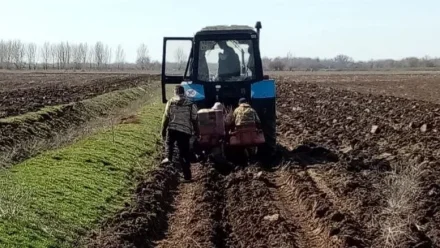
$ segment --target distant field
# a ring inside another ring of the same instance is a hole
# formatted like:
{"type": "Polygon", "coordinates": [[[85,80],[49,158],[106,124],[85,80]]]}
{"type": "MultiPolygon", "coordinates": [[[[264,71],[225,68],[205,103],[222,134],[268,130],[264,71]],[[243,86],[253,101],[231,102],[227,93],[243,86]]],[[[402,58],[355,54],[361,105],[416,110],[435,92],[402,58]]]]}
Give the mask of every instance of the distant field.
{"type": "Polygon", "coordinates": [[[435,102],[440,104],[440,72],[419,72],[404,71],[378,72],[373,72],[271,72],[269,74],[278,78],[282,81],[289,81],[315,83],[330,87],[344,89],[368,94],[369,93],[377,95],[389,95],[397,97],[435,102]]]}
{"type": "Polygon", "coordinates": [[[83,100],[102,94],[131,87],[139,86],[150,79],[150,75],[120,74],[93,74],[71,73],[0,73],[0,118],[15,115],[23,114],[30,111],[36,111],[47,106],[51,106],[83,100]]]}

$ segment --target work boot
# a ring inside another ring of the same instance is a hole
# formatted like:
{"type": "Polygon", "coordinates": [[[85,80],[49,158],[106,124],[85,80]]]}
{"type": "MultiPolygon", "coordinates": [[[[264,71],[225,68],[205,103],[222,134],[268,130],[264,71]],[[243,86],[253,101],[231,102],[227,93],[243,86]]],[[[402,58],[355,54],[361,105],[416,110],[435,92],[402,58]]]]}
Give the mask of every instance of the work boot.
{"type": "Polygon", "coordinates": [[[183,177],[185,181],[191,181],[192,177],[192,172],[190,168],[190,166],[182,166],[182,171],[183,177]]]}
{"type": "Polygon", "coordinates": [[[183,177],[183,181],[181,182],[185,183],[189,183],[192,182],[192,178],[191,175],[184,175],[183,177]]]}
{"type": "Polygon", "coordinates": [[[164,159],[163,159],[161,163],[162,165],[167,164],[171,163],[169,162],[171,161],[167,158],[166,158],[164,159]]]}

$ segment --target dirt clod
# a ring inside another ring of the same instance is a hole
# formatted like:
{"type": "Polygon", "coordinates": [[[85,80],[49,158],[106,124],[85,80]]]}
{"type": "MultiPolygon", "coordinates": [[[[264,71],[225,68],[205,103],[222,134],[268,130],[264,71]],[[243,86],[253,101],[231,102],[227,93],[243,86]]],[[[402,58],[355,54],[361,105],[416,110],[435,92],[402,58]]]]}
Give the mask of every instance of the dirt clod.
{"type": "Polygon", "coordinates": [[[280,216],[278,215],[280,214],[275,214],[273,215],[268,215],[264,217],[264,220],[271,221],[271,222],[276,221],[278,220],[280,216]]]}

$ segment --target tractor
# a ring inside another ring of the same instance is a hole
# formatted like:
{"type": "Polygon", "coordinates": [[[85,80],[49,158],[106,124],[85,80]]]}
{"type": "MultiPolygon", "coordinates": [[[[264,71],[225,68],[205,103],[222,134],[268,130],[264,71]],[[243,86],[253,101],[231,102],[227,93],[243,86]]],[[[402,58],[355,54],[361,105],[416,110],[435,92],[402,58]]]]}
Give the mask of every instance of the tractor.
{"type": "Polygon", "coordinates": [[[164,37],[161,82],[163,103],[167,103],[166,90],[168,84],[181,84],[185,90],[185,95],[197,105],[198,109],[200,136],[193,147],[195,152],[206,151],[210,152],[214,151],[226,158],[230,154],[236,154],[239,149],[255,148],[257,157],[270,159],[270,155],[274,155],[276,147],[276,91],[275,80],[263,74],[263,67],[260,52],[260,36],[261,22],[257,22],[255,27],[237,25],[227,26],[212,26],[206,27],[199,31],[192,37],[164,37]],[[227,109],[235,109],[240,98],[246,98],[251,106],[257,113],[261,122],[260,127],[256,128],[255,126],[237,127],[233,130],[229,130],[224,111],[211,109],[215,103],[220,103],[227,109]]]}

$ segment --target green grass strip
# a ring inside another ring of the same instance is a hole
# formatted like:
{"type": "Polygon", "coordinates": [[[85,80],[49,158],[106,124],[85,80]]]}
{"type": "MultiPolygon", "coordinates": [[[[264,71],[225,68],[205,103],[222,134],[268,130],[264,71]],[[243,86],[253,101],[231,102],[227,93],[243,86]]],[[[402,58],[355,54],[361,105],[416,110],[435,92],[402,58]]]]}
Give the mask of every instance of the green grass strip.
{"type": "Polygon", "coordinates": [[[138,116],[141,123],[121,124],[80,141],[66,148],[47,152],[23,162],[8,170],[0,170],[0,247],[69,247],[74,246],[76,240],[92,228],[96,228],[96,224],[124,204],[129,198],[131,189],[136,182],[134,177],[142,170],[146,171],[153,164],[157,149],[157,143],[160,138],[159,132],[161,117],[164,105],[157,101],[143,108],[138,116]]]}
{"type": "Polygon", "coordinates": [[[40,120],[51,114],[55,114],[64,110],[65,108],[72,107],[83,115],[94,116],[105,113],[115,107],[124,107],[130,102],[139,98],[145,96],[146,92],[151,91],[151,88],[156,88],[153,82],[152,84],[110,92],[88,99],[76,102],[44,107],[37,111],[33,112],[29,112],[21,115],[8,117],[4,118],[0,118],[0,123],[12,123],[19,124],[23,122],[27,122],[32,123],[40,120]]]}

